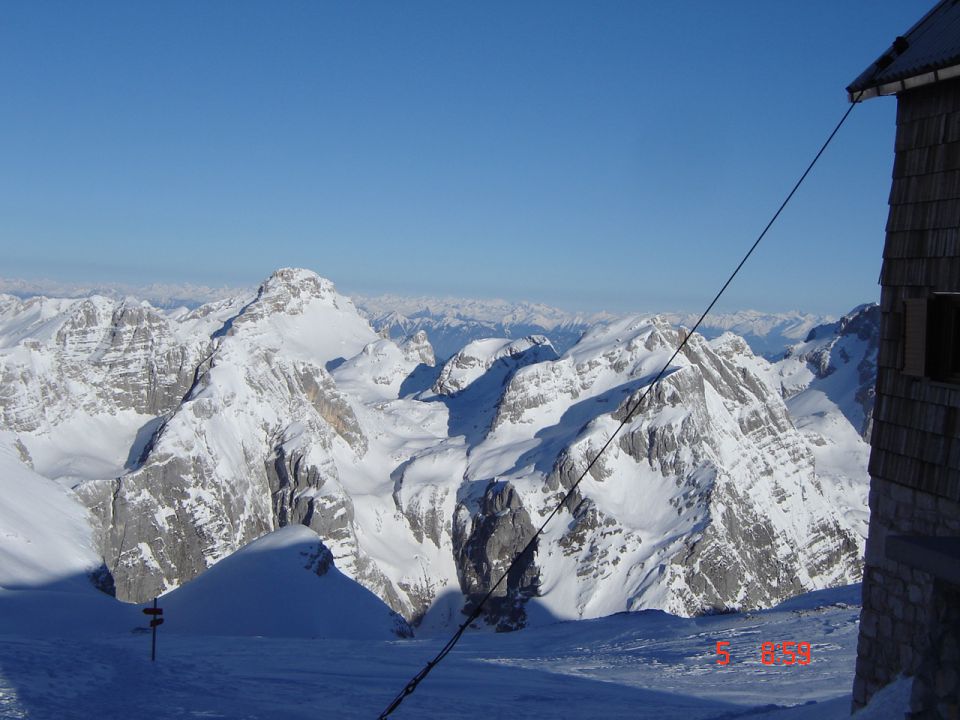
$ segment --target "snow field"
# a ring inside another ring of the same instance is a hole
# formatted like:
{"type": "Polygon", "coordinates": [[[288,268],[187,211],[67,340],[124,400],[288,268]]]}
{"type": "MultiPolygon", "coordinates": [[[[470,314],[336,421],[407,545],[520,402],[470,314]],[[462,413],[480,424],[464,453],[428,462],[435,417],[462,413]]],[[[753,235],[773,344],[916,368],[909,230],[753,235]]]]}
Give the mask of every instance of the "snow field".
{"type": "MultiPolygon", "coordinates": [[[[592,621],[565,622],[504,634],[472,630],[394,714],[395,718],[636,718],[692,720],[746,716],[782,720],[838,720],[848,717],[857,635],[859,586],[809,594],[770,611],[683,619],[657,611],[623,614],[592,621]],[[760,661],[761,642],[810,641],[812,662],[806,666],[764,666],[760,661]],[[730,665],[717,666],[716,641],[730,641],[730,665]]],[[[0,641],[0,718],[110,719],[215,717],[254,720],[273,718],[375,718],[404,685],[445,642],[448,636],[392,641],[258,637],[226,637],[170,633],[160,628],[157,663],[149,663],[150,635],[118,630],[64,638],[19,636],[6,627],[0,641]]],[[[901,716],[909,693],[909,681],[889,687],[859,718],[873,719],[901,716]]],[[[175,622],[173,609],[167,609],[168,622],[175,622]]]]}

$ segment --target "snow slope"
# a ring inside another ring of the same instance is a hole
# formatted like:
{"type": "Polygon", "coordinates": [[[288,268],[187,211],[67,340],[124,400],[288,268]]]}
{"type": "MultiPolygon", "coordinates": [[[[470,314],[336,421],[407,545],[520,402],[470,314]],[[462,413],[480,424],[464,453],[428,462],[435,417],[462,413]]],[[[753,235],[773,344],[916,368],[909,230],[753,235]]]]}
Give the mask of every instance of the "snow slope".
{"type": "MultiPolygon", "coordinates": [[[[690,720],[741,717],[781,720],[838,720],[848,718],[856,649],[859,587],[817,593],[769,611],[681,620],[655,611],[624,614],[598,620],[555,624],[508,634],[470,632],[392,716],[396,718],[649,718],[653,720],[690,720]],[[811,664],[804,666],[764,665],[760,661],[761,642],[811,642],[811,664]],[[717,665],[716,642],[728,642],[732,660],[727,666],[717,665]]],[[[446,637],[396,641],[202,636],[168,633],[160,627],[157,663],[149,662],[149,635],[98,631],[67,638],[48,638],[5,632],[0,643],[0,716],[7,718],[149,718],[222,717],[254,720],[278,718],[375,718],[445,641],[446,637]]],[[[906,708],[911,682],[900,681],[882,691],[857,719],[901,718],[906,708]]],[[[177,616],[168,609],[168,623],[172,628],[177,616]]]]}
{"type": "Polygon", "coordinates": [[[103,561],[97,550],[89,511],[71,491],[36,473],[24,461],[26,453],[10,431],[0,430],[0,635],[15,633],[33,637],[54,635],[67,636],[116,629],[118,617],[125,615],[117,602],[94,586],[91,576],[99,573],[103,561]]]}
{"type": "Polygon", "coordinates": [[[876,380],[876,364],[879,341],[880,310],[874,303],[856,308],[838,321],[813,328],[804,341],[791,346],[780,361],[775,364],[773,379],[780,387],[795,426],[809,441],[815,456],[818,475],[822,478],[825,491],[835,507],[842,508],[848,522],[865,538],[869,519],[867,497],[869,486],[867,467],[870,449],[869,445],[876,380]]]}
{"type": "Polygon", "coordinates": [[[262,537],[222,560],[196,578],[158,599],[168,619],[162,631],[194,636],[205,635],[366,639],[382,639],[413,634],[406,622],[372,593],[340,573],[334,565],[332,555],[313,531],[301,525],[291,525],[262,537]]]}
{"type": "Polygon", "coordinates": [[[64,590],[92,588],[86,576],[101,566],[101,559],[96,550],[88,510],[71,492],[33,471],[24,461],[25,451],[10,431],[2,430],[0,436],[0,558],[0,592],[29,588],[40,588],[64,590]]]}

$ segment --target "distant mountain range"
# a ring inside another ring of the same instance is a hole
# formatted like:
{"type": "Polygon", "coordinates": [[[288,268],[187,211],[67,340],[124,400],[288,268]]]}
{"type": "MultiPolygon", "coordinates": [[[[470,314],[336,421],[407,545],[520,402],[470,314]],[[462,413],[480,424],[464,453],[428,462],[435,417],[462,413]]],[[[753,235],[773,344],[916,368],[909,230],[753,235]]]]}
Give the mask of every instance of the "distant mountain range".
{"type": "MultiPolygon", "coordinates": [[[[354,302],[375,329],[386,337],[400,339],[421,331],[426,332],[438,358],[448,358],[470,341],[485,337],[517,338],[537,334],[547,336],[560,354],[572,347],[589,327],[599,322],[612,320],[618,316],[608,313],[571,313],[542,304],[487,300],[382,295],[378,296],[354,296],[354,302]]],[[[708,315],[698,331],[710,340],[728,331],[744,337],[755,353],[771,359],[783,354],[787,347],[803,340],[814,327],[836,320],[832,317],[797,312],[773,313],[746,310],[739,312],[708,315]]],[[[693,327],[700,315],[685,313],[661,313],[661,317],[675,325],[693,327]]]]}
{"type": "Polygon", "coordinates": [[[0,277],[0,293],[14,296],[23,299],[40,296],[69,299],[82,298],[97,295],[117,300],[132,298],[147,301],[158,309],[172,309],[180,307],[195,308],[203,304],[236,296],[249,292],[250,288],[224,286],[218,288],[200,284],[184,283],[153,283],[145,285],[137,285],[112,282],[84,283],[49,280],[30,280],[0,277]]]}
{"type": "MultiPolygon", "coordinates": [[[[447,359],[472,340],[488,337],[518,338],[538,334],[548,337],[555,348],[561,353],[573,345],[590,325],[623,316],[606,312],[584,313],[566,311],[542,303],[514,302],[497,299],[387,295],[352,295],[355,305],[378,333],[399,340],[425,330],[438,359],[447,359]]],[[[127,299],[144,300],[159,310],[194,309],[202,305],[249,294],[254,288],[166,283],[139,285],[116,283],[82,283],[47,280],[29,280],[0,277],[0,292],[24,299],[41,296],[71,299],[99,296],[120,301],[127,299]]],[[[835,317],[793,311],[781,313],[744,310],[738,312],[710,314],[698,331],[710,340],[727,331],[741,335],[755,353],[774,360],[790,345],[803,341],[813,327],[836,321],[835,317]]],[[[692,327],[700,315],[689,313],[665,312],[660,310],[660,315],[673,324],[692,327]]]]}

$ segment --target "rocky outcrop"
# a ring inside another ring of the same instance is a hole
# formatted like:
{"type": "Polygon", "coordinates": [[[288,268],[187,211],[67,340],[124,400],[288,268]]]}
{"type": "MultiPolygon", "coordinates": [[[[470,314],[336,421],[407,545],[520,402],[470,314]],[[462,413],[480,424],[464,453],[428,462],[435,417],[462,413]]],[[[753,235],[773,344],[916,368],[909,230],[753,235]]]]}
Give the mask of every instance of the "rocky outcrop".
{"type": "Polygon", "coordinates": [[[533,336],[514,341],[495,339],[475,341],[469,344],[451,358],[444,366],[433,388],[434,392],[443,395],[451,395],[461,392],[474,382],[482,378],[497,364],[514,371],[520,367],[557,358],[556,354],[548,340],[542,336],[533,336]]]}
{"type": "Polygon", "coordinates": [[[416,363],[432,367],[436,364],[436,359],[433,347],[430,343],[426,332],[421,330],[406,337],[403,341],[400,346],[406,360],[416,363]]]}
{"type": "Polygon", "coordinates": [[[509,483],[492,482],[487,486],[472,513],[466,503],[458,505],[455,517],[453,544],[459,572],[460,585],[466,597],[465,612],[469,612],[490,591],[491,595],[484,608],[484,617],[499,630],[510,630],[524,627],[526,618],[525,603],[538,594],[539,573],[535,562],[536,542],[523,554],[500,586],[496,584],[534,536],[535,529],[519,495],[509,483]]]}

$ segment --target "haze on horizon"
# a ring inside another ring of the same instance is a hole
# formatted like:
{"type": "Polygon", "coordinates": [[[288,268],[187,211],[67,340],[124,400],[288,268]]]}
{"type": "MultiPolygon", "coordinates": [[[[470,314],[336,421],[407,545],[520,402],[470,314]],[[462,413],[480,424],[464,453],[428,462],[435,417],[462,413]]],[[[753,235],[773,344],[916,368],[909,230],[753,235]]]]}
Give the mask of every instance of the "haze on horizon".
{"type": "MultiPolygon", "coordinates": [[[[385,313],[388,306],[400,314],[412,317],[428,309],[434,314],[459,314],[474,320],[499,320],[509,313],[542,311],[556,320],[568,319],[591,323],[614,317],[652,315],[684,317],[681,322],[690,323],[703,309],[690,310],[659,306],[624,308],[617,312],[601,307],[578,306],[572,303],[553,304],[521,298],[512,300],[501,297],[469,297],[453,295],[432,295],[425,293],[353,293],[336,286],[372,317],[385,313]]],[[[26,299],[33,297],[64,298],[82,298],[96,295],[145,301],[160,309],[171,310],[181,307],[193,308],[214,301],[256,294],[257,283],[246,286],[214,286],[195,283],[154,283],[134,285],[117,282],[87,282],[59,281],[46,278],[35,280],[0,276],[0,293],[26,299]]],[[[855,309],[851,306],[824,313],[813,313],[799,307],[774,312],[755,307],[730,308],[712,311],[707,318],[731,317],[738,314],[746,316],[753,313],[769,318],[795,316],[825,322],[831,322],[855,309]]]]}

